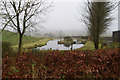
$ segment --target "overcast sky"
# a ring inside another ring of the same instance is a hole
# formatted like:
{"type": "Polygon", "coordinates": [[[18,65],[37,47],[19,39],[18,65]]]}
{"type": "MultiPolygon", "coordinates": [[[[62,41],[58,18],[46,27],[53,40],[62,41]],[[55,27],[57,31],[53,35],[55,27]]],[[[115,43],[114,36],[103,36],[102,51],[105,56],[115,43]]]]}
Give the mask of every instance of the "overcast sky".
{"type": "Polygon", "coordinates": [[[77,21],[77,13],[78,13],[77,9],[78,3],[76,2],[55,2],[54,5],[53,11],[49,14],[49,18],[47,22],[45,27],[49,30],[52,30],[50,29],[55,30],[59,29],[64,30],[69,30],[80,29],[80,27],[81,23],[77,21]]]}
{"type": "MultiPolygon", "coordinates": [[[[45,29],[43,30],[46,32],[54,32],[63,31],[64,33],[68,31],[69,31],[70,34],[85,34],[87,33],[87,29],[83,22],[81,21],[76,20],[78,19],[80,14],[78,12],[78,8],[79,8],[81,13],[85,13],[83,11],[83,5],[85,0],[54,0],[53,3],[54,1],[53,5],[55,6],[51,9],[53,10],[47,14],[47,22],[43,24],[41,25],[43,25],[45,29]]],[[[112,36],[112,31],[114,31],[118,30],[118,10],[117,8],[113,11],[112,15],[115,19],[112,21],[110,26],[106,33],[108,33],[106,34],[112,36]]]]}
{"type": "MultiPolygon", "coordinates": [[[[64,31],[67,30],[71,31],[72,30],[76,30],[80,32],[86,32],[86,28],[84,24],[83,26],[83,22],[78,21],[77,19],[79,16],[78,9],[79,7],[82,13],[82,11],[83,7],[82,7],[84,3],[83,0],[55,0],[54,4],[53,11],[51,11],[48,15],[48,20],[44,25],[46,31],[50,30],[57,31],[55,30],[60,30],[64,31]]],[[[118,9],[116,8],[113,12],[112,16],[116,18],[112,21],[110,28],[107,32],[107,34],[108,34],[112,35],[112,31],[114,31],[118,30],[118,9]]]]}

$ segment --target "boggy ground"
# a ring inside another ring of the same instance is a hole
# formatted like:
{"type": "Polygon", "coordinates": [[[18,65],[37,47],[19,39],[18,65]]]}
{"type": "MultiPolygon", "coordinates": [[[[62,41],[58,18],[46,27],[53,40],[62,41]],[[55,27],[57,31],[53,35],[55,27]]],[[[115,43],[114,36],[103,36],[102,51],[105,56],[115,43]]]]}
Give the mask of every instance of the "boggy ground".
{"type": "Polygon", "coordinates": [[[18,55],[9,56],[9,54],[7,53],[5,53],[3,58],[2,61],[3,61],[2,66],[3,71],[2,74],[2,78],[120,78],[120,48],[116,48],[114,49],[100,49],[93,51],[87,50],[83,50],[65,51],[48,51],[43,53],[42,51],[41,51],[37,53],[30,52],[17,54],[18,55]]]}

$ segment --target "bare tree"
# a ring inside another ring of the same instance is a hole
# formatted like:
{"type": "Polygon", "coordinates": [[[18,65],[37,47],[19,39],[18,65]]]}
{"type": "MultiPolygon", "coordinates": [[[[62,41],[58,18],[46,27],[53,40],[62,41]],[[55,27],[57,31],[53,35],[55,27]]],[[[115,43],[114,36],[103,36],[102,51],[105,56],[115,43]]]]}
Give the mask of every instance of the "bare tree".
{"type": "Polygon", "coordinates": [[[104,2],[100,2],[100,0],[94,1],[95,0],[91,1],[88,1],[85,3],[86,7],[85,5],[86,10],[85,8],[85,12],[86,13],[82,14],[83,18],[83,20],[88,29],[89,33],[88,31],[89,35],[94,43],[95,47],[95,49],[98,49],[99,42],[99,38],[101,34],[102,34],[107,30],[110,25],[111,21],[114,19],[111,15],[112,10],[117,6],[113,4],[115,4],[115,3],[108,1],[104,2]]]}
{"type": "Polygon", "coordinates": [[[41,18],[44,17],[48,10],[48,7],[49,9],[52,5],[52,2],[49,3],[45,0],[9,0],[7,1],[3,0],[0,4],[1,5],[0,8],[1,11],[0,12],[1,17],[0,20],[3,25],[4,25],[2,31],[7,27],[5,26],[8,26],[12,28],[18,32],[19,36],[19,47],[18,51],[21,52],[22,44],[22,42],[23,36],[26,30],[27,29],[31,27],[34,28],[36,24],[37,25],[39,23],[45,21],[41,18]]]}

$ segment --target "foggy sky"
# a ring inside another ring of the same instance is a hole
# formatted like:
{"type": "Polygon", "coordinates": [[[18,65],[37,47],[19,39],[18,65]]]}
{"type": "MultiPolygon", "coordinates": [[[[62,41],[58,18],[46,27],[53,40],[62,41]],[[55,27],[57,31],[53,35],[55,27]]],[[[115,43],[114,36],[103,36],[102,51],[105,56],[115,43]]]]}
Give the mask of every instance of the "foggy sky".
{"type": "MultiPolygon", "coordinates": [[[[47,15],[47,19],[46,23],[42,23],[42,25],[43,25],[45,29],[42,31],[47,32],[55,33],[54,32],[62,31],[66,34],[87,34],[87,28],[82,21],[78,21],[77,19],[78,19],[80,14],[78,12],[78,8],[82,14],[83,12],[84,14],[83,9],[84,0],[54,0],[53,5],[55,6],[52,8],[52,12],[51,10],[47,15]]],[[[110,25],[108,30],[106,31],[105,35],[108,34],[106,35],[112,36],[112,31],[114,31],[118,30],[118,10],[117,8],[113,11],[112,15],[115,19],[111,22],[111,25],[110,25]]]]}
{"type": "MultiPolygon", "coordinates": [[[[78,2],[78,1],[78,0],[73,0],[68,1],[68,0],[65,1],[55,0],[54,4],[53,11],[51,11],[48,15],[48,20],[44,25],[46,31],[52,31],[50,32],[62,30],[63,31],[72,31],[72,30],[77,32],[78,31],[80,33],[87,33],[87,30],[85,25],[84,25],[82,21],[81,22],[76,19],[78,18],[80,14],[78,12],[78,7],[81,11],[82,13],[83,11],[82,12],[83,8],[84,7],[82,7],[84,3],[82,2],[78,2]]],[[[108,34],[106,35],[112,35],[112,31],[114,31],[118,30],[118,10],[117,8],[113,11],[112,15],[115,19],[112,21],[110,26],[109,27],[109,28],[106,33],[108,34]]],[[[79,0],[79,1],[82,1],[84,0],[79,0]]]]}
{"type": "Polygon", "coordinates": [[[48,30],[74,30],[81,29],[82,24],[81,23],[77,21],[77,15],[78,11],[77,10],[78,6],[77,8],[78,3],[74,2],[55,2],[54,5],[53,11],[49,14],[49,18],[45,26],[48,30]]]}

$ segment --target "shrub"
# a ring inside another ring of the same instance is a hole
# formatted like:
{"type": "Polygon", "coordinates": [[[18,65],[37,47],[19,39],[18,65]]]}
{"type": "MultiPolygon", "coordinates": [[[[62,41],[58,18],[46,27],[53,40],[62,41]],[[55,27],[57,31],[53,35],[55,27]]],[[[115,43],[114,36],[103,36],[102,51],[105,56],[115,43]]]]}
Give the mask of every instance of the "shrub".
{"type": "Polygon", "coordinates": [[[6,57],[2,59],[2,66],[3,64],[2,70],[3,68],[2,78],[47,78],[45,79],[54,78],[54,79],[61,78],[90,78],[94,80],[94,79],[96,80],[97,78],[101,79],[110,78],[110,80],[118,80],[119,77],[120,79],[120,71],[119,67],[120,59],[120,49],[118,48],[114,48],[116,49],[100,49],[93,51],[85,50],[63,51],[51,51],[45,52],[41,51],[38,53],[37,54],[32,52],[24,53],[19,54],[13,58],[9,57],[6,57]]]}
{"type": "Polygon", "coordinates": [[[67,36],[63,38],[65,39],[63,40],[68,41],[72,41],[72,38],[68,36],[67,36]]]}

